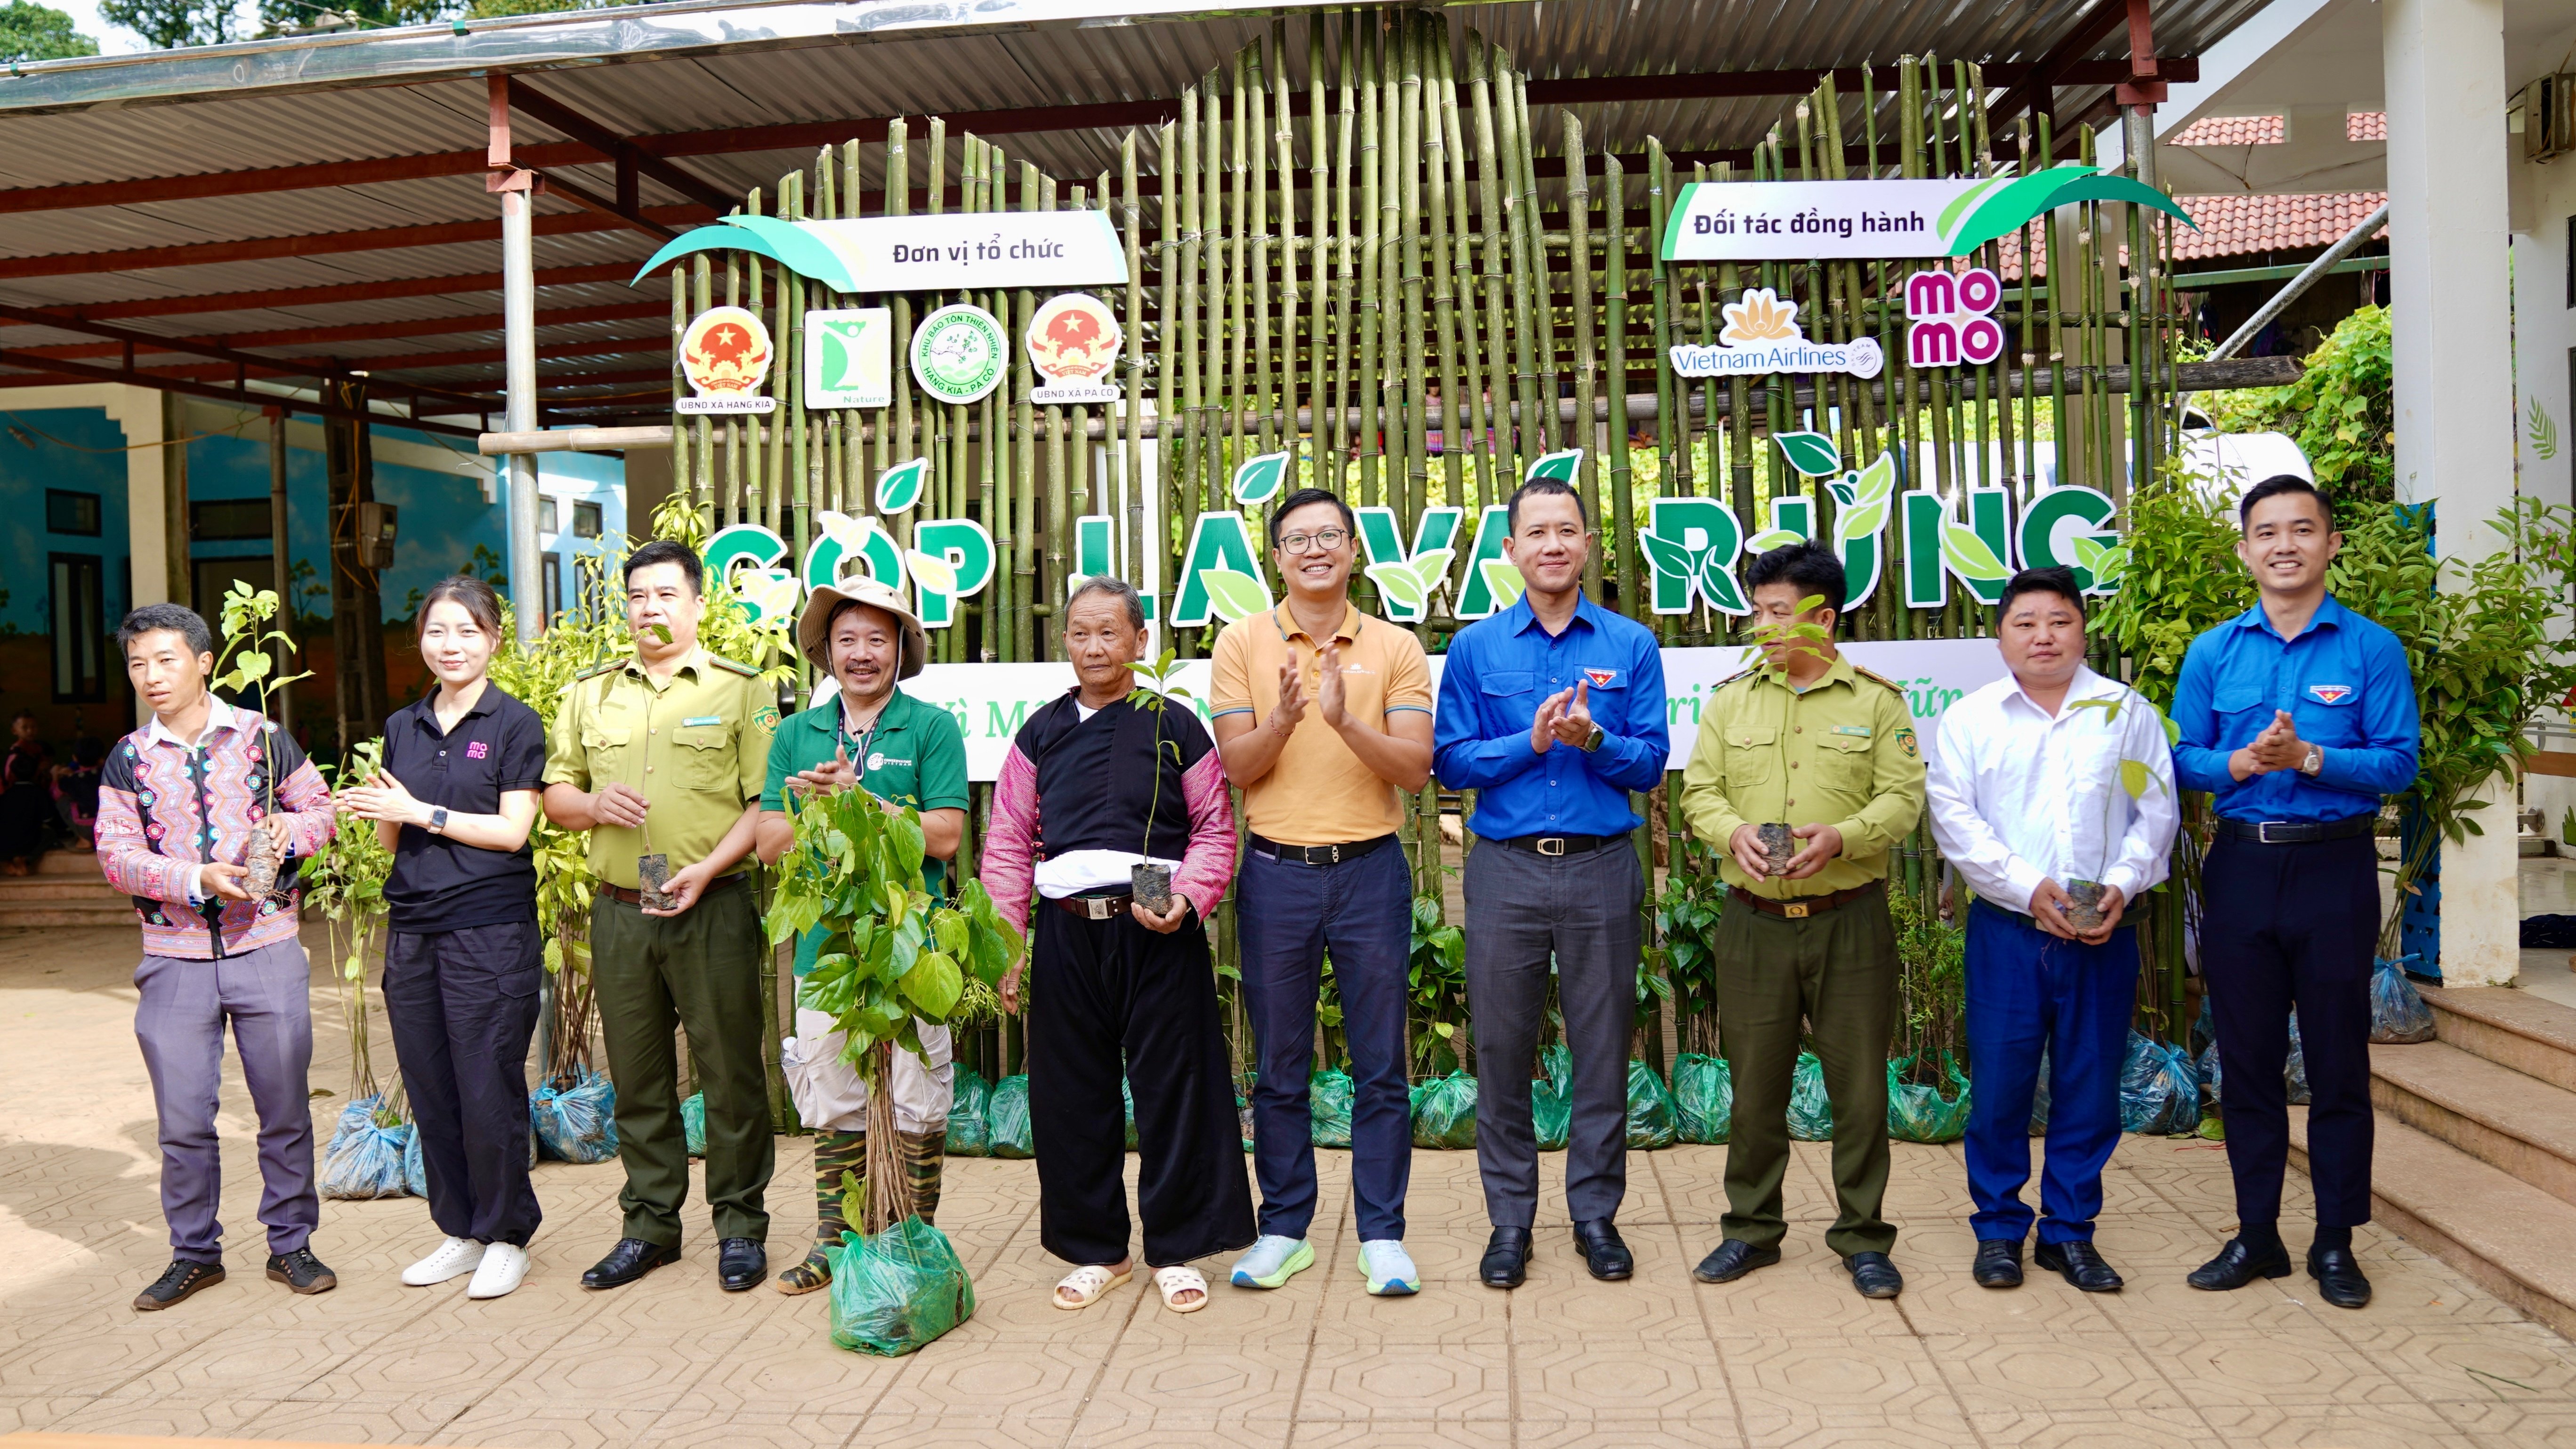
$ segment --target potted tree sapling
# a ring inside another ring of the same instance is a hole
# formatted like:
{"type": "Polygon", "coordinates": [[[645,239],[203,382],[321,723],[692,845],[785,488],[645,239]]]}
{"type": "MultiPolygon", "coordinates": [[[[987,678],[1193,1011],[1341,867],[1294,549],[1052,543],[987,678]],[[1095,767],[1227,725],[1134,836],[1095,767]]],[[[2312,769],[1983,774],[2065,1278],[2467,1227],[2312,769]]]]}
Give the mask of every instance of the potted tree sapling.
{"type": "MultiPolygon", "coordinates": [[[[1758,624],[1754,631],[1754,648],[1762,653],[1765,669],[1777,670],[1783,668],[1769,653],[1776,646],[1784,646],[1788,652],[1822,653],[1831,636],[1824,626],[1802,620],[1804,616],[1824,603],[1823,595],[1809,595],[1798,601],[1796,616],[1788,622],[1758,624]]],[[[1755,827],[1765,855],[1769,876],[1784,876],[1799,847],[1789,822],[1761,822],[1755,827]]],[[[1783,778],[1787,776],[1788,737],[1784,734],[1778,739],[1779,762],[1783,778]]]]}
{"type": "MultiPolygon", "coordinates": [[[[266,651],[272,643],[293,654],[298,646],[285,630],[263,628],[280,613],[280,597],[274,590],[257,590],[236,579],[225,594],[219,616],[226,638],[210,685],[220,691],[255,694],[260,715],[267,717],[273,693],[296,681],[310,676],[310,672],[272,678],[281,658],[266,651]]],[[[269,830],[254,829],[248,847],[243,888],[252,901],[265,901],[274,893],[285,862],[281,846],[269,830]]],[[[258,785],[262,793],[262,818],[275,812],[276,773],[270,753],[264,750],[258,785]]]]}
{"type": "MultiPolygon", "coordinates": [[[[2098,879],[2071,879],[2064,884],[2070,903],[2063,913],[2080,934],[2099,930],[2106,915],[2101,901],[2106,887],[2098,879]]],[[[2143,798],[2150,788],[2165,788],[2146,760],[2123,757],[2119,761],[2119,785],[2132,803],[2143,798]]],[[[2115,726],[2123,709],[2133,700],[2142,707],[2154,709],[2142,696],[2124,692],[2123,697],[2070,701],[2070,707],[2102,710],[2107,723],[2115,726]]],[[[2115,851],[2111,823],[2113,796],[2107,789],[2103,796],[2103,816],[2097,853],[2096,875],[2106,874],[2115,851]]],[[[2170,742],[2179,736],[2178,727],[2158,712],[2170,742]]]]}
{"type": "MultiPolygon", "coordinates": [[[[1177,763],[1179,756],[1178,743],[1161,737],[1158,718],[1157,741],[1157,767],[1140,854],[1148,858],[1131,867],[1131,892],[1136,902],[1149,912],[1159,916],[1171,911],[1171,866],[1152,861],[1152,832],[1157,816],[1161,775],[1159,765],[1161,752],[1168,749],[1177,763]]],[[[1134,670],[1148,682],[1132,689],[1127,701],[1134,707],[1161,715],[1168,698],[1190,699],[1188,691],[1172,687],[1170,681],[1179,672],[1174,651],[1167,649],[1153,665],[1134,665],[1134,670]]]]}

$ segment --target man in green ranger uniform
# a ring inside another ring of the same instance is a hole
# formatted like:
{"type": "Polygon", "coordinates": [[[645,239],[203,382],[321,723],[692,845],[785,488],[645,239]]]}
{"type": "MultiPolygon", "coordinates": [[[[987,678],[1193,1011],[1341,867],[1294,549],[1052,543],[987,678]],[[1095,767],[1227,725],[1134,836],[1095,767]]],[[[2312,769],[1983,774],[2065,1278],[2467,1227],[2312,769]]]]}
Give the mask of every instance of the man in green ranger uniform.
{"type": "Polygon", "coordinates": [[[1907,701],[1897,686],[1853,665],[1834,648],[1831,629],[1847,597],[1844,570],[1831,550],[1803,541],[1759,555],[1743,573],[1762,638],[1760,662],[1711,690],[1685,776],[1681,807],[1693,834],[1716,849],[1729,894],[1714,937],[1722,1054],[1730,1065],[1735,1105],[1722,1242],[1693,1272],[1703,1282],[1726,1282],[1779,1260],[1785,1229],[1781,1189],[1790,1151],[1786,1118],[1803,1021],[1812,1036],[1833,1108],[1833,1171],[1840,1212],[1826,1238],[1866,1298],[1895,1298],[1903,1282],[1888,1255],[1896,1234],[1880,1211],[1890,1167],[1885,1062],[1895,1014],[1898,966],[1885,892],[1889,848],[1916,828],[1925,807],[1925,772],[1907,701]],[[1786,860],[1765,851],[1763,825],[1790,825],[1786,860]]]}
{"type": "Polygon", "coordinates": [[[749,1288],[766,1276],[764,1193],[775,1163],[762,1056],[761,958],[766,943],[744,862],[752,847],[763,766],[778,718],[774,694],[751,667],[707,654],[696,636],[705,609],[702,563],[687,546],[657,539],[630,554],[623,567],[636,656],[584,672],[566,692],[549,734],[543,808],[560,828],[590,832],[589,863],[601,882],[591,921],[592,978],[616,1092],[615,1120],[626,1177],[623,1238],[583,1279],[585,1288],[616,1288],[678,1258],[688,1175],[672,1030],[685,1025],[707,1107],[706,1188],[719,1241],[718,1280],[728,1292],[749,1288]],[[649,853],[668,859],[667,905],[648,907],[640,890],[639,858],[649,853]]]}
{"type": "MultiPolygon", "coordinates": [[[[756,848],[763,862],[774,863],[793,845],[792,795],[860,786],[891,812],[910,806],[918,810],[925,840],[924,885],[935,896],[944,896],[970,800],[962,731],[951,713],[902,693],[897,682],[921,672],[927,657],[926,633],[899,593],[874,581],[852,580],[813,591],[799,619],[802,652],[838,686],[832,697],[783,721],[769,751],[756,848]]],[[[843,1039],[828,1014],[800,1009],[781,1059],[802,1120],[814,1130],[818,1246],[775,1280],[780,1292],[799,1295],[827,1285],[831,1273],[821,1245],[836,1244],[848,1226],[842,1215],[842,1173],[866,1177],[866,1086],[841,1055],[843,1039]]],[[[928,1060],[896,1050],[889,1073],[903,1157],[919,1214],[927,1223],[936,1215],[947,1118],[954,1094],[948,1027],[916,1023],[928,1060]]],[[[800,977],[811,971],[824,930],[819,927],[798,938],[794,971],[800,977]]]]}

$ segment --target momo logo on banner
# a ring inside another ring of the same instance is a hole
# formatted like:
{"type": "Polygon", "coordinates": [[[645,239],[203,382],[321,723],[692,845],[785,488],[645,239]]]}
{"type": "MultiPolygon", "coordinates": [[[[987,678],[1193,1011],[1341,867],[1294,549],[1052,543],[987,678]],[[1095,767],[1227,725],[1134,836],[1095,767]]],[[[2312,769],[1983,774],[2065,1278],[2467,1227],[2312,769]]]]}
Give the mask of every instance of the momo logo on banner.
{"type": "Polygon", "coordinates": [[[776,356],[769,330],[755,313],[736,306],[717,306],[699,314],[684,331],[680,348],[682,371],[696,396],[674,400],[674,411],[684,415],[761,414],[775,410],[777,399],[757,394],[776,356]]]}
{"type": "Polygon", "coordinates": [[[1992,314],[2002,299],[2003,285],[1996,272],[1977,266],[1956,274],[1941,270],[1922,271],[1905,280],[1908,364],[1915,368],[1947,367],[1961,364],[1982,365],[1993,362],[2004,350],[2004,331],[1992,314]]]}

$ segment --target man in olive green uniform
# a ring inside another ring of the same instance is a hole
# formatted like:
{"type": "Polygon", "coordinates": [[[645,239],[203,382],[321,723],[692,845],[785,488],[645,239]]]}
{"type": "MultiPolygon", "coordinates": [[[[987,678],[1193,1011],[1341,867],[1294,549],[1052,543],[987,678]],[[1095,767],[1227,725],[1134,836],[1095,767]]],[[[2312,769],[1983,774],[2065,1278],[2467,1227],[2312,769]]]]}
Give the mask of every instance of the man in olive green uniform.
{"type": "Polygon", "coordinates": [[[1711,691],[1685,775],[1682,809],[1695,836],[1717,848],[1729,894],[1714,937],[1722,1051],[1735,1093],[1722,1243],[1693,1272],[1703,1282],[1726,1282],[1779,1260],[1785,1229],[1781,1188],[1790,1150],[1786,1119],[1803,1020],[1815,1043],[1832,1109],[1838,1220],[1826,1236],[1865,1297],[1894,1298],[1903,1282],[1888,1256],[1896,1231],[1880,1214],[1889,1168],[1885,1063],[1895,1012],[1898,965],[1884,891],[1889,848],[1917,826],[1925,800],[1924,770],[1907,702],[1898,687],[1849,663],[1831,645],[1831,628],[1845,598],[1844,570],[1827,548],[1800,542],[1760,555],[1744,571],[1757,619],[1765,628],[1761,662],[1711,691]],[[1786,862],[1764,848],[1761,825],[1791,825],[1786,862]]]}
{"type": "Polygon", "coordinates": [[[706,1189],[719,1239],[718,1280],[728,1292],[749,1288],[766,1277],[764,1193],[775,1163],[762,1053],[761,960],[766,940],[743,861],[752,848],[769,746],[779,718],[772,689],[744,665],[711,656],[697,642],[704,607],[702,565],[686,546],[658,539],[630,554],[624,572],[637,657],[588,671],[571,686],[550,729],[544,808],[557,826],[591,832],[590,865],[601,881],[591,925],[592,978],[617,1095],[615,1122],[626,1174],[623,1238],[582,1280],[586,1288],[616,1288],[678,1258],[688,1176],[673,1037],[674,1025],[685,1026],[706,1104],[706,1189]],[[639,856],[667,857],[666,907],[647,907],[639,890],[639,856]]]}

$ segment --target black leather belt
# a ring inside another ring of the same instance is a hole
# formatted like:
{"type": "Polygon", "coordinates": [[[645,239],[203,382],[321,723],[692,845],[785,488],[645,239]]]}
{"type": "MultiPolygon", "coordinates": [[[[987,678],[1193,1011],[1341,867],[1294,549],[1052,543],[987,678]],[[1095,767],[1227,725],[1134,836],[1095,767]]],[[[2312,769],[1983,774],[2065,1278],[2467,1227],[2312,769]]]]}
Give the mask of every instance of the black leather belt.
{"type": "Polygon", "coordinates": [[[1862,886],[1824,895],[1778,900],[1758,895],[1748,890],[1729,889],[1728,902],[1740,901],[1752,909],[1787,919],[1803,919],[1835,909],[1841,905],[1882,893],[1884,889],[1884,881],[1874,881],[1862,886]]]}
{"type": "Polygon", "coordinates": [[[1499,839],[1494,842],[1510,848],[1544,856],[1557,857],[1588,853],[1614,843],[1626,841],[1628,837],[1624,835],[1537,835],[1499,839]]]}
{"type": "MultiPolygon", "coordinates": [[[[738,871],[717,877],[705,886],[699,897],[701,902],[723,891],[744,884],[750,872],[738,871]]],[[[640,907],[644,901],[640,891],[602,882],[599,888],[602,893],[623,903],[640,907]]]]}
{"type": "Polygon", "coordinates": [[[2376,816],[2366,815],[2329,823],[2273,821],[2250,822],[2221,817],[2216,824],[2218,837],[2267,844],[2308,843],[2370,835],[2376,830],[2376,816]]]}
{"type": "Polygon", "coordinates": [[[1077,918],[1094,921],[1105,921],[1125,916],[1133,899],[1132,894],[1102,895],[1080,895],[1053,899],[1052,903],[1077,918]]]}
{"type": "Polygon", "coordinates": [[[1253,851],[1287,861],[1296,861],[1312,866],[1329,866],[1360,859],[1397,840],[1397,834],[1389,833],[1373,839],[1340,844],[1304,847],[1279,844],[1254,834],[1248,836],[1248,845],[1253,851]]]}

